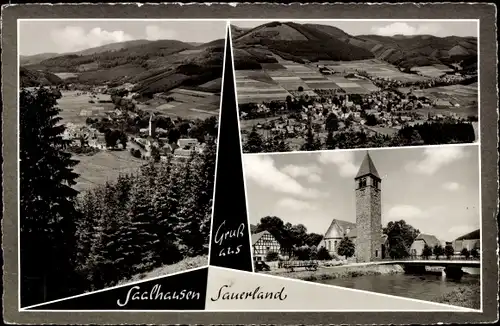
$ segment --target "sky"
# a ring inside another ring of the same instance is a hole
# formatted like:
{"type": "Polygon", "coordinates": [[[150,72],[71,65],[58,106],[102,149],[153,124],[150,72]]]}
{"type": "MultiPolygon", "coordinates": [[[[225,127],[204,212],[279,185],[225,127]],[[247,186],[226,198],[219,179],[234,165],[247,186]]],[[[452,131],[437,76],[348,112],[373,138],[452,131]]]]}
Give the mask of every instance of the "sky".
{"type": "MultiPolygon", "coordinates": [[[[451,241],[460,236],[479,228],[480,221],[479,190],[479,162],[477,145],[461,146],[448,145],[444,146],[369,150],[370,155],[382,180],[382,225],[386,226],[388,222],[402,219],[423,233],[434,235],[442,241],[451,241]]],[[[329,151],[309,153],[261,154],[244,154],[244,166],[247,194],[247,208],[251,224],[257,224],[263,216],[278,216],[286,223],[302,224],[311,232],[324,234],[333,219],[345,220],[355,223],[355,205],[354,178],[367,151],[329,151]]]]}
{"type": "Polygon", "coordinates": [[[76,51],[118,42],[141,39],[157,40],[162,39],[172,39],[187,42],[208,42],[218,39],[224,39],[226,31],[226,21],[114,21],[110,20],[104,21],[84,21],[70,20],[48,21],[20,21],[19,26],[19,51],[21,55],[30,55],[42,53],[63,53],[76,51]]]}
{"type": "MultiPolygon", "coordinates": [[[[397,34],[410,35],[419,35],[426,34],[440,37],[453,36],[473,36],[477,37],[478,31],[477,21],[464,21],[460,22],[454,21],[400,21],[368,21],[364,20],[348,21],[335,21],[293,21],[302,24],[321,24],[334,26],[353,36],[372,34],[387,36],[392,36],[397,34]]],[[[254,28],[267,22],[265,21],[244,21],[232,20],[231,24],[244,28],[254,28]]]]}

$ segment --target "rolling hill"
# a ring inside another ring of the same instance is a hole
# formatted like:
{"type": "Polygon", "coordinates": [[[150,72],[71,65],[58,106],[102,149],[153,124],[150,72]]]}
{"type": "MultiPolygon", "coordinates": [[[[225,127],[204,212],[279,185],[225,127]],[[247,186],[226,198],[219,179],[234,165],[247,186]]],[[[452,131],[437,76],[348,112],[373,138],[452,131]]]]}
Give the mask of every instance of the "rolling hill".
{"type": "MultiPolygon", "coordinates": [[[[283,59],[297,62],[326,60],[349,61],[375,58],[383,60],[402,68],[408,68],[438,64],[449,64],[463,61],[472,62],[477,61],[477,38],[452,36],[446,37],[438,37],[430,35],[417,35],[413,36],[399,35],[390,36],[368,35],[353,36],[334,26],[315,24],[300,24],[288,22],[271,22],[254,28],[233,34],[233,42],[235,49],[235,60],[241,66],[257,66],[261,63],[267,62],[268,58],[277,55],[283,59]],[[259,53],[257,55],[253,53],[257,48],[259,53]]],[[[238,27],[232,25],[232,29],[238,31],[238,27]]]]}
{"type": "Polygon", "coordinates": [[[107,84],[113,86],[125,83],[131,83],[135,85],[133,90],[147,97],[158,92],[163,92],[182,85],[191,86],[197,86],[221,77],[223,61],[224,40],[215,40],[207,43],[194,45],[175,40],[161,40],[155,41],[137,40],[126,42],[114,43],[73,53],[54,56],[35,63],[20,65],[30,71],[35,71],[39,73],[73,73],[77,76],[64,79],[64,83],[77,83],[89,85],[96,85],[107,84]]]}
{"type": "MultiPolygon", "coordinates": [[[[235,37],[233,44],[235,48],[244,49],[262,47],[284,59],[302,63],[306,61],[331,60],[343,60],[348,61],[374,58],[374,55],[368,50],[345,42],[312,25],[305,25],[289,22],[271,22],[246,31],[235,37]]],[[[258,63],[260,58],[256,56],[258,63]]]]}
{"type": "Polygon", "coordinates": [[[115,51],[131,47],[137,46],[144,45],[150,42],[146,40],[131,40],[133,41],[120,42],[108,44],[79,51],[74,52],[62,53],[45,53],[26,56],[20,55],[20,62],[21,66],[34,65],[51,58],[68,55],[87,55],[100,53],[110,51],[115,51]]]}
{"type": "Polygon", "coordinates": [[[60,55],[61,54],[55,53],[40,53],[42,54],[28,55],[29,56],[24,55],[20,55],[19,58],[20,65],[23,66],[27,65],[36,64],[47,59],[60,55]]]}
{"type": "Polygon", "coordinates": [[[237,37],[242,34],[249,30],[248,28],[243,28],[233,25],[230,26],[231,30],[231,35],[233,38],[237,37]]]}
{"type": "Polygon", "coordinates": [[[50,86],[62,84],[63,80],[57,76],[49,72],[45,72],[41,71],[31,70],[21,67],[20,70],[20,87],[27,87],[50,86]]]}

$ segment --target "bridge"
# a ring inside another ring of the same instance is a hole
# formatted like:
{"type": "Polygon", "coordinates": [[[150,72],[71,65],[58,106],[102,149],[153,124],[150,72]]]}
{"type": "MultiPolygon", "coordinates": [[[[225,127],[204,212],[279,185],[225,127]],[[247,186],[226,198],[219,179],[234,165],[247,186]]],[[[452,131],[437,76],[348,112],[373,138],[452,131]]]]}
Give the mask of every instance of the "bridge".
{"type": "Polygon", "coordinates": [[[443,267],[447,277],[454,279],[460,279],[464,273],[462,267],[479,268],[481,264],[480,259],[427,259],[419,257],[412,257],[410,258],[398,259],[392,260],[386,259],[378,261],[372,262],[372,264],[383,265],[389,265],[397,264],[402,266],[407,274],[422,274],[426,272],[425,266],[434,267],[443,267]]]}
{"type": "Polygon", "coordinates": [[[463,259],[464,260],[432,259],[419,259],[411,258],[409,259],[384,260],[373,262],[376,264],[398,264],[402,265],[425,266],[435,266],[446,267],[450,266],[463,267],[475,267],[480,268],[480,259],[469,260],[463,259]]]}

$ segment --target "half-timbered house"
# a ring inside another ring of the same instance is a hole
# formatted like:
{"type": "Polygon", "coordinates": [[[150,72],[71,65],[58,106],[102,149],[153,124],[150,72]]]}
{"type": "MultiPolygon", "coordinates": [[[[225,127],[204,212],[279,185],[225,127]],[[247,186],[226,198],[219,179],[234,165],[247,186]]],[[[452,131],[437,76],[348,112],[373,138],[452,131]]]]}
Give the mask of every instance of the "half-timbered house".
{"type": "Polygon", "coordinates": [[[271,233],[267,231],[263,231],[258,233],[252,234],[252,240],[253,256],[255,260],[260,261],[260,260],[265,261],[266,257],[269,252],[275,252],[279,254],[281,253],[281,245],[271,233]]]}

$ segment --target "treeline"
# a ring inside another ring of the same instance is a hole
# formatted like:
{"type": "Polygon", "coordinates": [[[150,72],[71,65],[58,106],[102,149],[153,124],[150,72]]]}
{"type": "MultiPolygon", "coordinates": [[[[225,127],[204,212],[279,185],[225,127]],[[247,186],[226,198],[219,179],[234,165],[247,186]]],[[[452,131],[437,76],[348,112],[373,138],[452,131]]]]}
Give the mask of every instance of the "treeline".
{"type": "MultiPolygon", "coordinates": [[[[339,125],[332,120],[326,127],[328,133],[326,139],[317,134],[309,124],[303,136],[305,141],[299,150],[308,151],[312,151],[326,149],[344,149],[368,147],[391,147],[445,144],[470,143],[475,141],[475,136],[474,129],[471,123],[465,122],[439,122],[418,124],[413,126],[406,126],[402,128],[393,136],[376,133],[371,136],[364,131],[354,131],[350,130],[346,131],[335,132],[336,128],[331,128],[330,125],[339,125]]],[[[280,135],[268,137],[264,136],[254,127],[243,144],[242,148],[245,153],[276,152],[284,152],[293,150],[290,146],[289,140],[284,135],[280,135]]]]}
{"type": "Polygon", "coordinates": [[[115,183],[110,183],[87,192],[77,201],[77,210],[81,214],[76,224],[77,249],[76,264],[78,273],[87,279],[86,289],[93,290],[113,285],[122,280],[130,279],[134,275],[149,271],[156,267],[175,263],[185,258],[208,254],[208,248],[215,165],[215,142],[211,142],[202,155],[193,153],[189,159],[184,162],[175,162],[170,155],[168,161],[158,165],[150,164],[143,166],[136,175],[121,175],[115,183]]]}
{"type": "Polygon", "coordinates": [[[180,162],[169,157],[167,162],[142,167],[137,174],[123,175],[117,180],[78,196],[78,192],[73,188],[79,175],[72,170],[77,163],[67,151],[70,142],[62,137],[66,127],[60,124],[57,96],[47,89],[41,88],[34,92],[20,91],[20,237],[21,305],[26,306],[70,296],[108,285],[163,264],[167,264],[180,260],[184,257],[206,254],[207,250],[215,167],[216,143],[214,138],[208,141],[203,153],[193,153],[189,159],[180,162]]]}
{"type": "Polygon", "coordinates": [[[140,65],[153,58],[167,56],[190,48],[190,45],[179,41],[171,40],[162,40],[160,41],[153,41],[148,44],[143,44],[124,48],[117,50],[113,50],[92,54],[82,54],[84,55],[74,54],[64,55],[48,59],[43,61],[37,65],[49,68],[66,68],[66,71],[77,72],[80,65],[98,62],[98,68],[103,69],[115,67],[120,65],[131,64],[135,64],[140,65]]]}
{"type": "Polygon", "coordinates": [[[214,46],[206,47],[199,53],[189,55],[181,62],[172,64],[170,69],[165,69],[165,57],[192,48],[187,44],[177,41],[159,41],[148,44],[114,51],[101,52],[97,54],[83,55],[71,54],[48,59],[38,64],[26,67],[35,70],[45,70],[53,72],[79,72],[78,76],[66,79],[63,83],[101,84],[111,82],[117,84],[128,82],[136,84],[134,91],[151,98],[154,93],[164,92],[183,85],[196,86],[222,77],[223,55],[224,46],[214,46]],[[171,42],[172,46],[167,45],[171,42]]]}
{"type": "Polygon", "coordinates": [[[57,76],[51,73],[46,71],[42,71],[30,70],[20,66],[19,72],[20,82],[20,87],[30,87],[49,86],[53,86],[62,84],[63,80],[57,76]]]}
{"type": "Polygon", "coordinates": [[[302,224],[293,225],[290,223],[284,223],[284,221],[278,217],[274,216],[267,216],[260,219],[260,221],[254,228],[252,232],[257,233],[267,231],[273,235],[280,244],[284,252],[290,255],[296,250],[304,246],[311,247],[313,246],[318,247],[323,237],[324,236],[314,233],[308,233],[306,227],[302,224]]]}

